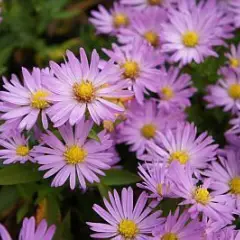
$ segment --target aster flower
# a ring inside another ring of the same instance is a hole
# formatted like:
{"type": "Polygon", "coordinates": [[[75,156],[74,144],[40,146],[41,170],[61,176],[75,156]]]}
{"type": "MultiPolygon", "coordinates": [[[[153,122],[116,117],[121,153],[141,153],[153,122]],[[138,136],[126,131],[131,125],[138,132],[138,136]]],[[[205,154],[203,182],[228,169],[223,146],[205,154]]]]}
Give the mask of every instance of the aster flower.
{"type": "Polygon", "coordinates": [[[100,217],[104,219],[108,223],[95,223],[89,222],[87,223],[90,227],[92,231],[97,232],[91,235],[92,238],[101,239],[116,239],[129,240],[127,239],[136,240],[148,240],[152,231],[154,227],[161,223],[161,219],[158,217],[161,215],[161,211],[155,211],[153,214],[152,211],[154,206],[151,202],[147,207],[147,194],[144,192],[140,195],[134,207],[133,202],[133,190],[129,187],[128,189],[124,188],[121,193],[121,198],[115,189],[113,193],[109,193],[109,201],[104,198],[104,204],[107,210],[104,209],[98,205],[94,204],[93,209],[100,217]]]}
{"type": "Polygon", "coordinates": [[[224,0],[225,4],[223,4],[228,6],[224,6],[227,11],[231,14],[232,17],[233,15],[233,22],[236,28],[239,28],[240,26],[240,2],[235,0],[227,0],[229,1],[225,1],[224,0]]]}
{"type": "Polygon", "coordinates": [[[188,239],[195,240],[202,240],[203,232],[203,227],[200,222],[196,219],[191,221],[189,213],[185,211],[184,212],[180,214],[180,212],[179,208],[177,208],[174,214],[169,213],[164,223],[156,228],[153,232],[154,238],[152,239],[157,240],[161,239],[166,240],[190,240],[188,239]]]}
{"type": "Polygon", "coordinates": [[[131,17],[133,13],[130,9],[120,4],[115,2],[113,5],[113,8],[108,11],[101,5],[99,5],[98,10],[98,11],[94,10],[90,12],[92,16],[89,20],[96,28],[98,33],[110,34],[115,35],[118,31],[121,28],[125,28],[130,26],[131,22],[131,17]]]}
{"type": "Polygon", "coordinates": [[[148,9],[143,12],[138,12],[133,15],[131,27],[122,29],[120,29],[118,35],[117,33],[118,40],[121,44],[128,45],[132,45],[135,38],[141,38],[156,49],[160,49],[161,45],[162,29],[161,23],[166,22],[167,20],[167,14],[165,10],[160,8],[156,8],[152,9],[148,9]]]}
{"type": "Polygon", "coordinates": [[[186,74],[180,74],[180,69],[178,68],[170,67],[168,71],[165,70],[166,74],[162,76],[162,77],[159,82],[160,87],[160,91],[158,92],[160,99],[159,103],[159,107],[163,107],[164,108],[168,111],[175,107],[179,107],[179,108],[183,109],[190,106],[191,104],[189,98],[196,92],[196,88],[192,87],[192,84],[190,75],[186,74]]]}
{"type": "Polygon", "coordinates": [[[167,167],[166,166],[159,163],[155,163],[154,165],[146,164],[144,166],[140,165],[139,164],[138,171],[139,176],[143,179],[143,182],[137,184],[138,187],[148,191],[149,192],[150,192],[149,198],[157,198],[159,202],[160,201],[165,197],[170,197],[171,195],[171,186],[169,180],[167,179],[168,171],[167,167]]]}
{"type": "Polygon", "coordinates": [[[201,213],[205,216],[215,221],[219,222],[219,224],[230,224],[234,218],[232,215],[233,209],[231,197],[227,195],[220,194],[217,192],[211,190],[211,179],[202,179],[202,185],[197,185],[197,180],[193,178],[193,172],[189,164],[188,164],[186,168],[182,167],[179,162],[174,162],[170,167],[169,172],[169,176],[173,184],[172,189],[173,193],[180,197],[184,199],[179,205],[191,205],[188,211],[193,219],[197,218],[197,216],[201,213]]]}
{"type": "MultiPolygon", "coordinates": [[[[37,121],[38,117],[41,117],[42,124],[45,129],[49,128],[48,127],[48,121],[46,111],[51,103],[50,98],[51,92],[46,89],[43,83],[42,78],[42,74],[41,70],[37,68],[33,68],[32,73],[28,72],[24,67],[22,70],[24,85],[21,84],[16,75],[12,75],[11,81],[7,81],[6,78],[3,78],[3,88],[7,91],[1,91],[0,94],[1,101],[4,103],[7,103],[0,110],[5,113],[1,115],[1,119],[9,121],[15,119],[21,120],[19,126],[20,129],[25,129],[30,130],[37,121]],[[9,108],[5,106],[9,103],[9,108]]],[[[44,74],[50,74],[48,71],[44,70],[44,74]]]]}
{"type": "Polygon", "coordinates": [[[43,134],[41,138],[42,140],[41,145],[34,148],[35,159],[41,166],[38,170],[47,170],[43,178],[48,178],[53,175],[56,174],[52,182],[52,187],[57,187],[61,186],[70,178],[70,188],[74,189],[79,181],[81,189],[86,189],[86,181],[91,183],[100,181],[98,175],[105,175],[103,171],[109,169],[113,161],[112,159],[114,155],[109,150],[112,146],[112,142],[109,138],[110,136],[103,133],[98,134],[99,142],[95,140],[88,140],[87,138],[93,125],[92,121],[82,121],[73,128],[68,124],[63,125],[58,129],[63,141],[61,141],[49,130],[47,134],[43,134]]]}
{"type": "Polygon", "coordinates": [[[151,46],[148,45],[138,38],[134,40],[132,47],[129,49],[124,49],[114,44],[113,43],[112,50],[113,51],[104,49],[102,50],[110,57],[111,61],[116,62],[120,73],[121,73],[123,82],[129,82],[134,92],[136,98],[139,103],[143,103],[144,98],[144,94],[148,94],[148,91],[157,92],[158,81],[161,75],[162,75],[162,71],[158,70],[156,67],[159,65],[160,61],[159,55],[154,52],[151,46]]]}
{"type": "Polygon", "coordinates": [[[161,34],[163,43],[162,48],[163,52],[171,53],[170,61],[179,62],[183,65],[191,63],[193,61],[199,63],[203,61],[205,57],[212,56],[218,56],[216,52],[212,49],[215,46],[224,44],[224,40],[232,37],[231,17],[226,15],[221,11],[217,7],[215,0],[203,1],[197,4],[193,1],[183,0],[179,2],[179,8],[175,9],[173,8],[169,10],[169,17],[170,23],[163,23],[162,30],[162,34],[161,34]],[[190,1],[193,4],[189,4],[190,1]]]}
{"type": "Polygon", "coordinates": [[[111,86],[111,83],[118,80],[122,74],[112,63],[108,62],[101,71],[98,69],[99,61],[99,56],[95,50],[92,52],[92,56],[90,66],[84,49],[80,49],[81,62],[74,56],[72,52],[68,51],[67,52],[68,61],[60,66],[54,62],[49,62],[54,75],[54,78],[47,75],[45,77],[45,81],[47,84],[49,89],[54,93],[52,97],[53,105],[48,109],[48,113],[56,128],[69,121],[72,126],[84,118],[86,111],[88,111],[92,119],[98,124],[100,124],[101,120],[115,120],[115,114],[123,111],[124,109],[118,105],[112,102],[112,99],[132,96],[132,92],[123,89],[127,87],[125,82],[118,82],[111,86]]]}
{"type": "Polygon", "coordinates": [[[11,131],[8,136],[4,135],[2,137],[4,138],[0,138],[0,147],[1,145],[0,154],[0,159],[4,160],[2,164],[10,164],[20,162],[20,163],[24,163],[28,161],[33,161],[33,159],[31,155],[31,150],[28,144],[28,139],[25,138],[23,134],[22,134],[18,131],[11,131]]]}
{"type": "Polygon", "coordinates": [[[227,112],[227,111],[231,111],[232,113],[236,113],[240,108],[240,74],[228,68],[222,68],[219,72],[222,76],[222,78],[214,85],[212,85],[208,86],[207,91],[208,92],[204,99],[208,102],[207,108],[211,108],[218,107],[223,107],[223,110],[227,112]]]}
{"type": "Polygon", "coordinates": [[[236,48],[236,46],[232,44],[230,47],[230,53],[226,53],[225,56],[228,58],[229,62],[229,66],[234,70],[238,72],[240,71],[240,43],[236,48]]]}
{"type": "Polygon", "coordinates": [[[175,128],[178,121],[185,121],[185,114],[181,111],[177,109],[167,113],[158,109],[156,101],[152,100],[146,100],[142,106],[133,101],[129,111],[127,111],[127,120],[124,122],[118,125],[118,143],[125,143],[130,145],[130,151],[136,152],[138,155],[142,155],[148,148],[149,143],[153,142],[158,143],[160,140],[157,133],[160,131],[164,133],[166,128],[175,128]]]}
{"type": "MultiPolygon", "coordinates": [[[[18,240],[52,240],[54,234],[56,229],[55,225],[52,225],[48,228],[46,220],[43,220],[36,226],[35,218],[33,217],[29,218],[25,218],[23,221],[22,227],[19,236],[18,240]]],[[[4,226],[0,224],[0,236],[2,240],[12,240],[8,232],[4,226]]]]}
{"type": "Polygon", "coordinates": [[[154,143],[149,144],[153,152],[156,152],[160,157],[162,162],[166,162],[170,163],[176,161],[183,165],[190,164],[194,170],[198,169],[202,169],[206,168],[209,162],[216,159],[216,151],[218,146],[217,144],[213,144],[214,140],[205,132],[197,137],[197,128],[193,124],[187,123],[178,123],[175,131],[168,129],[165,133],[157,132],[158,136],[161,140],[162,145],[158,145],[154,143]]]}

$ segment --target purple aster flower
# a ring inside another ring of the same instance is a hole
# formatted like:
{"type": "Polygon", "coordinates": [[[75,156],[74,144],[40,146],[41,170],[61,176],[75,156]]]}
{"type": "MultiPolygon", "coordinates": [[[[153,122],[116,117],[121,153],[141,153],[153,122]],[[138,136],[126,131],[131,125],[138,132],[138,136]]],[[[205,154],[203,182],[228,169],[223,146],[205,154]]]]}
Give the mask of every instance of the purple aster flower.
{"type": "Polygon", "coordinates": [[[170,21],[169,23],[163,23],[162,30],[162,34],[161,34],[163,43],[162,48],[163,52],[170,53],[172,54],[170,60],[174,62],[179,62],[183,65],[193,62],[199,63],[203,61],[206,56],[217,56],[217,53],[212,48],[215,46],[224,44],[223,39],[230,38],[234,35],[230,34],[233,30],[230,24],[232,20],[230,16],[226,16],[223,12],[218,9],[215,0],[202,1],[198,4],[194,1],[183,0],[179,2],[179,9],[170,8],[168,17],[170,21]],[[190,1],[193,4],[189,4],[190,1]]]}
{"type": "Polygon", "coordinates": [[[191,104],[189,98],[196,92],[196,88],[192,87],[191,76],[187,74],[180,74],[180,68],[170,67],[168,71],[167,72],[165,68],[166,75],[162,75],[164,76],[159,80],[160,90],[158,93],[160,98],[159,105],[159,106],[164,108],[168,111],[175,107],[179,107],[183,109],[190,106],[191,104]]]}
{"type": "Polygon", "coordinates": [[[20,162],[20,163],[24,163],[29,160],[29,161],[33,161],[33,159],[31,155],[31,150],[28,144],[28,139],[25,138],[24,135],[17,131],[12,131],[11,133],[10,131],[8,136],[4,135],[2,137],[4,138],[0,138],[0,147],[1,145],[0,154],[0,159],[3,160],[3,164],[10,164],[20,162]]]}
{"type": "Polygon", "coordinates": [[[193,219],[194,219],[201,213],[208,217],[214,221],[218,221],[220,225],[223,224],[230,224],[234,217],[232,216],[233,208],[233,201],[229,195],[220,194],[216,191],[211,191],[211,185],[212,183],[210,179],[202,179],[202,185],[197,185],[197,180],[193,176],[193,171],[188,163],[185,169],[179,162],[175,162],[171,164],[169,171],[169,178],[173,181],[172,190],[175,195],[184,199],[179,205],[191,205],[188,211],[193,219]]]}
{"type": "Polygon", "coordinates": [[[101,5],[99,5],[98,10],[99,11],[93,10],[91,13],[92,17],[88,20],[96,27],[98,33],[110,34],[114,35],[118,32],[120,28],[126,28],[130,26],[131,24],[131,17],[133,13],[130,9],[116,2],[113,4],[113,8],[108,11],[101,5]]]}
{"type": "Polygon", "coordinates": [[[138,38],[134,40],[132,47],[129,49],[124,49],[114,44],[113,43],[112,50],[103,49],[104,52],[109,56],[112,61],[116,62],[119,70],[119,72],[122,76],[122,82],[126,82],[130,83],[131,87],[133,89],[136,98],[139,103],[143,103],[144,98],[144,94],[148,94],[148,90],[156,93],[159,80],[162,74],[162,71],[155,68],[160,64],[160,59],[159,54],[156,53],[151,46],[148,45],[138,38]]]}
{"type": "Polygon", "coordinates": [[[141,38],[156,49],[160,49],[161,45],[162,29],[161,23],[166,22],[167,20],[167,14],[165,10],[160,8],[155,8],[151,9],[148,9],[143,12],[138,12],[133,15],[132,19],[132,23],[131,27],[128,28],[120,29],[118,35],[117,33],[118,40],[121,44],[128,45],[132,45],[135,38],[141,38]]]}
{"type": "Polygon", "coordinates": [[[179,208],[177,208],[174,214],[169,213],[167,217],[165,222],[156,228],[153,232],[154,237],[153,240],[160,240],[158,239],[167,240],[202,240],[203,234],[203,227],[201,223],[197,219],[191,220],[190,217],[189,213],[185,211],[180,214],[180,212],[179,208]]]}
{"type": "Polygon", "coordinates": [[[194,170],[198,169],[202,169],[206,168],[209,162],[216,159],[216,152],[218,145],[213,143],[214,141],[211,136],[207,136],[207,132],[202,133],[201,135],[197,136],[197,128],[193,124],[187,123],[178,123],[175,131],[168,129],[166,130],[165,134],[158,132],[158,136],[161,140],[161,145],[158,145],[152,142],[148,144],[150,148],[151,146],[152,151],[156,153],[160,156],[162,162],[166,162],[170,163],[176,161],[183,165],[188,163],[194,170]]]}
{"type": "Polygon", "coordinates": [[[115,120],[115,114],[123,111],[125,109],[114,103],[111,99],[132,96],[132,92],[123,89],[127,87],[125,82],[123,81],[116,83],[117,80],[120,79],[121,73],[112,63],[108,62],[101,71],[98,69],[99,61],[99,56],[95,49],[92,53],[92,56],[90,66],[84,49],[80,49],[81,62],[76,58],[72,52],[68,51],[67,52],[68,61],[60,66],[54,62],[49,63],[54,74],[54,78],[47,75],[45,77],[45,81],[49,88],[54,94],[51,98],[53,102],[53,106],[48,109],[48,113],[56,128],[69,121],[72,126],[84,118],[86,111],[88,111],[92,119],[98,124],[100,124],[101,120],[115,120]],[[111,84],[114,80],[115,84],[111,84]]]}
{"type": "MultiPolygon", "coordinates": [[[[3,78],[4,85],[3,86],[7,91],[0,91],[0,97],[2,102],[6,103],[3,108],[1,106],[0,110],[5,113],[1,115],[1,119],[9,121],[10,120],[17,119],[21,120],[19,126],[20,129],[25,129],[30,130],[37,121],[38,117],[41,116],[42,125],[46,130],[48,127],[48,121],[46,111],[50,105],[51,102],[49,98],[51,94],[44,86],[42,80],[42,74],[41,70],[37,68],[33,68],[33,71],[31,75],[24,67],[22,70],[24,85],[21,84],[16,75],[12,75],[10,82],[3,78]],[[10,107],[5,107],[7,103],[10,107]]],[[[47,71],[44,70],[44,73],[47,74],[47,71]]]]}
{"type": "Polygon", "coordinates": [[[211,85],[207,87],[208,94],[204,98],[208,103],[207,107],[210,108],[219,107],[223,107],[224,112],[225,111],[231,111],[232,113],[236,113],[240,108],[240,73],[238,73],[229,68],[228,68],[223,67],[219,72],[222,76],[222,77],[215,85],[211,85]]]}
{"type": "Polygon", "coordinates": [[[158,201],[160,201],[165,197],[170,197],[172,196],[171,191],[171,186],[170,182],[167,177],[168,173],[168,169],[165,165],[158,163],[154,163],[156,164],[145,164],[144,167],[140,164],[138,168],[138,172],[139,176],[143,179],[143,182],[137,184],[138,187],[148,191],[149,193],[150,191],[150,198],[157,198],[158,201]]]}
{"type": "Polygon", "coordinates": [[[230,67],[234,70],[238,72],[240,72],[240,43],[236,48],[236,46],[232,44],[230,47],[230,54],[229,52],[224,55],[228,58],[229,62],[229,67],[230,67]]]}
{"type": "Polygon", "coordinates": [[[228,0],[226,1],[224,0],[224,10],[226,10],[230,13],[233,18],[233,22],[236,28],[239,28],[240,26],[240,2],[235,0],[228,0]]]}
{"type": "Polygon", "coordinates": [[[130,145],[130,151],[136,152],[138,155],[142,155],[148,149],[148,145],[152,142],[157,143],[161,140],[158,136],[158,131],[165,132],[165,129],[169,128],[173,129],[176,128],[177,122],[181,122],[185,120],[185,115],[182,111],[177,109],[173,111],[167,113],[157,108],[157,103],[153,100],[146,100],[143,105],[140,105],[135,102],[132,103],[132,105],[127,113],[127,120],[118,125],[118,143],[125,143],[130,145]]]}
{"type": "Polygon", "coordinates": [[[43,134],[41,138],[42,140],[41,145],[34,148],[34,152],[36,155],[35,159],[41,166],[38,170],[47,170],[44,176],[44,179],[56,174],[52,182],[52,186],[57,187],[62,186],[70,178],[70,188],[74,189],[79,181],[81,189],[86,189],[86,181],[91,183],[100,181],[98,175],[105,175],[103,171],[111,167],[113,154],[111,151],[107,151],[112,147],[112,140],[109,139],[110,136],[103,133],[98,134],[99,142],[95,140],[87,139],[90,131],[93,125],[93,121],[81,121],[74,128],[67,124],[63,125],[58,129],[63,141],[61,141],[49,130],[47,134],[43,134]]]}
{"type": "Polygon", "coordinates": [[[95,223],[89,222],[87,223],[90,227],[92,231],[97,232],[97,233],[91,235],[92,238],[100,239],[104,239],[139,240],[149,240],[153,228],[162,222],[161,218],[160,220],[161,211],[152,212],[156,204],[151,203],[147,205],[148,198],[146,193],[144,192],[140,195],[134,207],[133,191],[130,187],[128,189],[124,188],[121,193],[120,197],[115,189],[113,193],[109,193],[109,201],[104,198],[104,204],[107,210],[104,209],[98,205],[94,204],[93,209],[100,217],[104,219],[108,223],[95,223]]]}
{"type": "MultiPolygon", "coordinates": [[[[40,225],[36,225],[36,222],[34,217],[30,217],[32,218],[25,218],[23,221],[22,227],[19,236],[18,240],[52,240],[53,237],[56,230],[56,229],[55,225],[52,225],[48,228],[46,220],[42,220],[39,224],[40,225]]],[[[12,240],[8,232],[4,226],[0,224],[0,236],[2,240],[12,240]]]]}

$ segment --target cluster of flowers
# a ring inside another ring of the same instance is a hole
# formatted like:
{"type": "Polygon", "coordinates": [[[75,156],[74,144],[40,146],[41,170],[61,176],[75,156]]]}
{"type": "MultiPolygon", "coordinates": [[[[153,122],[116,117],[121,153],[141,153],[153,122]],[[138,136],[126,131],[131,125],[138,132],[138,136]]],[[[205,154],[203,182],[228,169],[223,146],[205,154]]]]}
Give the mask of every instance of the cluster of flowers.
{"type": "MultiPolygon", "coordinates": [[[[92,237],[98,239],[132,240],[157,239],[165,240],[240,239],[240,234],[233,224],[233,220],[240,215],[240,153],[238,149],[240,143],[240,47],[231,46],[231,52],[226,55],[230,62],[218,72],[223,77],[217,84],[209,87],[205,99],[210,107],[223,106],[225,111],[231,111],[233,115],[233,127],[225,134],[229,144],[224,149],[220,149],[206,132],[199,135],[194,124],[187,122],[185,109],[191,105],[190,99],[196,91],[192,84],[190,75],[181,72],[182,67],[193,62],[200,63],[208,56],[218,57],[215,46],[227,46],[225,40],[234,37],[234,30],[240,26],[240,2],[233,0],[226,1],[208,0],[119,0],[109,12],[102,6],[93,12],[90,21],[100,33],[112,35],[117,38],[118,44],[113,44],[111,49],[102,49],[109,58],[108,62],[101,59],[94,49],[89,63],[84,49],[80,49],[80,59],[67,50],[65,62],[59,65],[52,61],[47,69],[34,68],[31,72],[22,68],[22,82],[14,74],[10,80],[3,78],[4,90],[0,92],[0,117],[3,122],[0,128],[0,157],[4,164],[25,163],[29,161],[40,165],[39,170],[46,171],[44,178],[53,177],[52,187],[60,187],[68,181],[72,190],[78,185],[85,191],[88,183],[99,182],[104,172],[118,164],[120,160],[115,149],[115,144],[124,143],[130,146],[130,151],[135,152],[139,162],[138,173],[143,181],[136,186],[143,190],[135,204],[132,187],[122,189],[121,195],[115,189],[104,202],[106,210],[97,204],[92,208],[106,223],[87,223],[93,232],[92,237]],[[176,210],[163,218],[159,206],[171,198],[175,200],[176,210]],[[88,136],[97,124],[104,127],[97,135],[97,140],[88,136]],[[34,145],[30,140],[30,135],[35,137],[34,145]]],[[[54,232],[54,226],[47,230],[46,222],[41,223],[35,231],[34,218],[24,221],[19,239],[51,239],[54,232]],[[25,232],[35,237],[25,237],[25,232]],[[29,224],[32,230],[26,230],[29,224]]],[[[11,239],[2,225],[0,230],[3,240],[11,239]]]]}

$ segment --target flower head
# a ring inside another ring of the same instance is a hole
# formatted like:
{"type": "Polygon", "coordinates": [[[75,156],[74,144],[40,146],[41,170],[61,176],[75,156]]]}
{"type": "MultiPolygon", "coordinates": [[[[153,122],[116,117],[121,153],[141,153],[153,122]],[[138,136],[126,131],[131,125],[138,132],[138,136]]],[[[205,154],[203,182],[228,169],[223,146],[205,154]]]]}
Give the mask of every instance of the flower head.
{"type": "Polygon", "coordinates": [[[161,211],[152,212],[154,206],[151,202],[147,207],[147,194],[144,192],[140,195],[134,207],[133,198],[133,190],[129,187],[128,189],[124,188],[121,193],[120,197],[115,189],[113,193],[109,193],[109,201],[104,198],[104,203],[107,210],[104,210],[101,206],[94,204],[93,209],[100,217],[104,219],[107,223],[102,224],[89,222],[87,223],[90,227],[92,231],[97,232],[91,235],[91,237],[99,239],[103,238],[129,240],[146,239],[150,236],[152,231],[154,227],[161,223],[161,219],[158,217],[161,215],[161,211]]]}
{"type": "Polygon", "coordinates": [[[229,67],[230,67],[234,70],[238,72],[240,71],[240,44],[236,47],[235,45],[231,45],[230,48],[230,53],[226,53],[225,56],[228,58],[229,62],[229,67]]]}

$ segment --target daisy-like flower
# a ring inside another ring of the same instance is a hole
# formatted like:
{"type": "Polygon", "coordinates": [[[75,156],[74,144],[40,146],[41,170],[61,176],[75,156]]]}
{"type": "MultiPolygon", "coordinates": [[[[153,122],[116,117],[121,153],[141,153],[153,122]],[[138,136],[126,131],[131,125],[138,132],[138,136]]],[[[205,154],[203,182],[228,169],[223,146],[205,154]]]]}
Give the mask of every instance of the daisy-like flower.
{"type": "Polygon", "coordinates": [[[104,67],[100,72],[98,67],[100,59],[98,53],[94,50],[92,54],[90,66],[84,49],[80,49],[81,62],[76,58],[72,52],[68,51],[67,52],[68,61],[60,66],[54,62],[50,63],[51,68],[54,76],[45,75],[45,81],[49,89],[54,93],[52,97],[53,105],[48,109],[48,113],[56,128],[69,121],[72,126],[84,118],[86,111],[88,111],[92,119],[98,124],[100,124],[101,120],[108,120],[115,121],[115,114],[124,111],[124,108],[112,102],[112,99],[132,96],[132,92],[127,90],[122,90],[127,87],[125,82],[122,81],[111,85],[111,83],[120,79],[121,73],[116,66],[109,62],[104,67]]]}
{"type": "MultiPolygon", "coordinates": [[[[226,0],[228,1],[224,1],[227,6],[227,11],[230,12],[231,16],[233,16],[233,21],[236,28],[239,28],[240,26],[240,2],[235,0],[226,0]]],[[[226,7],[225,8],[226,10],[226,7]]]]}
{"type": "Polygon", "coordinates": [[[203,228],[202,224],[196,219],[192,220],[191,221],[189,213],[185,211],[180,214],[180,210],[181,209],[177,208],[174,214],[169,213],[164,223],[156,228],[153,232],[154,237],[153,240],[189,240],[189,239],[194,240],[202,240],[203,232],[203,228]]]}
{"type": "Polygon", "coordinates": [[[122,29],[120,29],[118,35],[117,33],[118,40],[121,44],[128,45],[132,45],[135,38],[141,38],[156,49],[160,49],[161,45],[161,40],[162,28],[161,23],[166,22],[167,20],[167,14],[165,10],[160,8],[155,8],[153,9],[148,9],[143,12],[138,12],[133,15],[131,27],[122,29]]]}
{"type": "Polygon", "coordinates": [[[1,101],[2,101],[10,106],[9,108],[0,108],[0,110],[5,113],[1,115],[1,119],[6,120],[10,120],[17,119],[21,120],[19,126],[20,129],[25,129],[30,130],[34,125],[36,123],[39,116],[41,117],[42,124],[45,129],[49,128],[48,127],[48,121],[46,111],[51,103],[49,97],[51,96],[51,92],[45,88],[42,79],[42,74],[50,75],[49,71],[44,70],[42,71],[38,68],[33,68],[32,74],[28,72],[24,67],[22,70],[24,85],[21,84],[16,75],[12,75],[10,82],[3,78],[3,87],[7,91],[1,91],[0,94],[1,101]]]}
{"type": "Polygon", "coordinates": [[[229,66],[234,70],[238,72],[240,71],[240,43],[236,48],[236,46],[232,44],[230,47],[230,53],[226,53],[225,55],[228,59],[229,63],[229,66]]]}
{"type": "Polygon", "coordinates": [[[139,103],[143,103],[144,98],[144,94],[148,94],[148,91],[156,92],[159,80],[162,74],[162,71],[155,68],[159,65],[160,61],[159,55],[154,51],[153,51],[152,47],[148,45],[138,38],[133,43],[132,47],[129,49],[124,49],[114,44],[112,50],[103,49],[104,52],[109,56],[112,61],[116,62],[119,70],[122,76],[122,81],[130,83],[131,87],[134,91],[135,97],[139,103]]]}
{"type": "Polygon", "coordinates": [[[91,183],[95,182],[99,182],[99,177],[96,175],[105,175],[102,170],[106,170],[110,168],[113,161],[112,159],[113,153],[108,151],[112,146],[112,140],[109,139],[110,136],[102,133],[98,134],[99,142],[95,140],[88,140],[87,138],[93,125],[93,121],[81,121],[74,128],[67,124],[62,126],[58,129],[63,141],[60,141],[52,132],[48,131],[48,133],[41,136],[42,141],[40,146],[36,146],[33,151],[34,151],[35,159],[41,166],[38,170],[47,170],[43,178],[48,178],[53,175],[56,174],[52,182],[52,186],[57,187],[62,186],[70,178],[70,188],[74,189],[79,181],[81,189],[86,189],[86,181],[91,183]]]}
{"type": "Polygon", "coordinates": [[[195,1],[183,0],[179,2],[179,8],[175,9],[173,8],[169,10],[169,23],[163,23],[162,30],[162,39],[163,43],[162,48],[163,52],[172,54],[169,61],[179,62],[183,65],[193,62],[199,63],[203,61],[206,56],[217,56],[217,53],[213,49],[214,46],[223,45],[224,43],[223,39],[231,38],[233,29],[231,26],[231,17],[226,15],[221,11],[217,7],[215,0],[203,1],[197,4],[195,1]]]}
{"type": "Polygon", "coordinates": [[[152,100],[147,100],[142,106],[134,102],[127,113],[127,120],[119,125],[118,126],[118,143],[125,143],[130,145],[130,151],[136,152],[138,155],[142,155],[148,148],[149,143],[153,142],[158,143],[160,139],[157,133],[160,131],[164,133],[167,128],[175,129],[178,122],[183,122],[185,119],[185,115],[182,111],[178,109],[171,111],[167,113],[158,109],[156,101],[152,100]]]}
{"type": "Polygon", "coordinates": [[[110,34],[115,35],[121,27],[122,28],[126,28],[130,26],[131,22],[131,17],[133,13],[130,9],[120,4],[115,2],[113,5],[113,8],[109,11],[108,11],[101,5],[99,5],[98,10],[99,11],[93,10],[91,13],[92,17],[88,20],[96,27],[98,33],[110,34]]]}
{"type": "Polygon", "coordinates": [[[167,177],[168,172],[168,168],[165,165],[158,163],[153,164],[155,165],[145,164],[144,167],[140,164],[138,168],[138,172],[139,176],[143,179],[143,182],[137,184],[138,187],[148,191],[150,193],[149,197],[157,200],[160,201],[165,197],[170,197],[171,195],[171,186],[169,181],[167,177]]]}
{"type": "Polygon", "coordinates": [[[201,135],[197,136],[197,128],[193,124],[187,123],[178,123],[176,130],[167,129],[167,130],[164,134],[160,132],[157,133],[159,138],[161,139],[161,145],[158,145],[152,142],[148,144],[151,147],[152,151],[157,153],[160,157],[162,162],[170,163],[176,161],[183,165],[189,164],[194,170],[198,169],[202,169],[206,168],[209,162],[216,159],[216,152],[218,145],[213,143],[214,141],[211,136],[207,136],[207,132],[202,133],[201,135]]]}
{"type": "Polygon", "coordinates": [[[228,111],[232,111],[230,112],[235,113],[240,110],[240,73],[238,73],[229,68],[228,68],[223,67],[219,72],[222,76],[222,78],[214,85],[212,85],[208,86],[207,90],[207,94],[204,98],[208,103],[207,107],[210,108],[219,107],[223,107],[223,110],[227,112],[228,111]]]}
{"type": "Polygon", "coordinates": [[[167,75],[163,75],[159,82],[160,88],[159,92],[158,93],[160,98],[159,105],[159,106],[164,108],[168,111],[175,107],[179,107],[179,108],[183,109],[190,106],[191,104],[189,98],[196,92],[196,88],[192,87],[192,84],[190,75],[186,74],[180,74],[180,68],[170,67],[168,71],[165,70],[166,74],[167,75]]]}
{"type": "Polygon", "coordinates": [[[172,190],[175,195],[184,199],[179,205],[191,205],[188,211],[193,219],[197,218],[197,217],[201,212],[204,216],[208,217],[214,221],[218,221],[220,225],[221,224],[230,224],[234,218],[232,215],[233,210],[233,206],[231,197],[227,195],[220,194],[217,192],[211,190],[211,179],[203,179],[203,185],[197,185],[197,180],[193,176],[193,172],[189,164],[185,168],[177,162],[175,162],[170,166],[169,173],[169,177],[172,181],[173,185],[172,190]]]}
{"type": "MultiPolygon", "coordinates": [[[[52,240],[53,237],[55,233],[56,229],[55,225],[50,225],[52,226],[48,227],[47,224],[46,220],[42,220],[36,227],[36,222],[34,217],[30,217],[32,218],[25,218],[23,221],[22,227],[19,236],[18,240],[52,240]]],[[[4,226],[0,224],[0,236],[2,240],[13,240],[4,226]]]]}
{"type": "Polygon", "coordinates": [[[121,193],[121,198],[115,189],[113,193],[109,193],[109,201],[104,198],[104,203],[107,210],[104,209],[98,205],[94,204],[93,209],[100,217],[104,219],[108,223],[95,223],[89,222],[87,223],[90,227],[93,232],[98,232],[90,236],[97,239],[103,239],[140,240],[148,240],[154,227],[155,227],[163,221],[160,219],[161,211],[155,211],[153,214],[152,211],[156,204],[151,203],[147,205],[148,198],[146,193],[144,192],[140,195],[134,207],[133,190],[129,187],[128,189],[124,188],[121,193]]]}
{"type": "Polygon", "coordinates": [[[18,131],[11,131],[8,136],[4,135],[3,134],[3,138],[0,138],[0,147],[1,145],[0,154],[0,159],[3,160],[3,164],[10,164],[20,162],[20,163],[24,163],[28,161],[33,161],[33,159],[31,155],[31,150],[28,144],[28,140],[18,131]]]}

